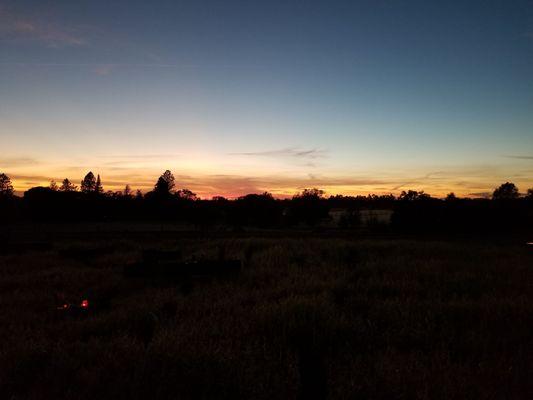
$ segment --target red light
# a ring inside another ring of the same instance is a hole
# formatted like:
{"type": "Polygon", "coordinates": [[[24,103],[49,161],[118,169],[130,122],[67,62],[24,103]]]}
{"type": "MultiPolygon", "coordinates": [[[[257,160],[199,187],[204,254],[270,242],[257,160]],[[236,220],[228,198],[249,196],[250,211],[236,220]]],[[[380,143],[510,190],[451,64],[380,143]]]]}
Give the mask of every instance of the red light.
{"type": "Polygon", "coordinates": [[[82,308],[88,308],[89,304],[88,300],[82,300],[81,305],[82,308]]]}

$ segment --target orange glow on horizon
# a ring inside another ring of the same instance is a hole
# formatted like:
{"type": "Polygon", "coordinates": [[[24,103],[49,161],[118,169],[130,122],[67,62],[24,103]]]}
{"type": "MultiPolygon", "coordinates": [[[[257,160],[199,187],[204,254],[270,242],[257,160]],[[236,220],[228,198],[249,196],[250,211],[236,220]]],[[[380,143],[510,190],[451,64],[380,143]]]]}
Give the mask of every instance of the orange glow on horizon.
{"type": "MultiPolygon", "coordinates": [[[[307,188],[318,188],[324,190],[326,196],[335,195],[355,196],[372,194],[381,195],[392,194],[397,196],[404,190],[421,190],[433,196],[442,198],[453,191],[458,197],[488,197],[499,184],[508,181],[513,181],[523,193],[533,186],[533,178],[527,178],[527,174],[521,174],[516,179],[508,178],[516,175],[511,167],[507,169],[489,170],[479,167],[466,167],[462,169],[450,167],[441,167],[439,172],[427,173],[427,170],[437,170],[437,168],[383,169],[350,170],[339,168],[314,168],[312,175],[307,168],[296,167],[284,170],[277,163],[262,165],[260,159],[257,165],[225,165],[222,157],[216,161],[221,164],[218,168],[211,162],[202,163],[199,155],[194,161],[195,169],[192,164],[173,166],[170,160],[168,164],[175,177],[175,190],[187,188],[204,200],[217,196],[233,199],[247,194],[268,192],[278,199],[289,198],[307,188]]],[[[28,189],[38,186],[48,187],[53,179],[59,187],[64,177],[79,188],[80,182],[88,171],[101,175],[104,191],[122,191],[128,184],[133,194],[139,189],[143,194],[151,191],[164,169],[159,161],[151,161],[149,156],[145,163],[151,166],[142,168],[125,166],[118,160],[119,166],[115,166],[115,161],[103,161],[95,167],[86,166],[71,168],[62,167],[67,162],[44,162],[40,165],[22,165],[2,169],[11,179],[16,194],[20,196],[28,189]]]]}
{"type": "MultiPolygon", "coordinates": [[[[437,198],[443,198],[452,191],[459,197],[485,197],[491,194],[494,189],[507,179],[495,180],[476,187],[466,188],[459,186],[453,182],[439,182],[438,186],[429,184],[425,185],[421,184],[404,185],[397,189],[386,190],[382,187],[369,185],[361,186],[351,186],[337,185],[333,186],[316,184],[311,180],[301,179],[299,186],[285,186],[282,178],[279,186],[268,186],[251,185],[240,188],[236,188],[230,185],[226,185],[223,178],[214,186],[210,179],[205,183],[200,179],[183,182],[176,181],[176,190],[186,188],[192,190],[202,199],[210,199],[217,196],[221,196],[230,199],[234,199],[247,194],[269,192],[276,198],[282,199],[291,198],[305,188],[311,188],[315,187],[324,190],[326,196],[335,195],[356,196],[361,195],[365,196],[370,194],[383,195],[392,194],[396,196],[405,190],[412,190],[423,191],[437,198]]],[[[11,179],[15,190],[15,194],[20,196],[30,188],[39,186],[48,187],[51,180],[55,181],[57,185],[61,185],[61,179],[37,180],[28,182],[18,179],[11,179]]],[[[105,191],[122,191],[127,184],[131,187],[132,192],[139,190],[144,194],[154,189],[152,184],[138,184],[126,181],[118,183],[106,184],[105,175],[102,179],[105,191]]],[[[533,185],[529,182],[514,182],[524,190],[533,185]]],[[[71,180],[72,183],[79,187],[79,182],[71,180]]],[[[242,180],[249,180],[245,176],[242,180]]]]}

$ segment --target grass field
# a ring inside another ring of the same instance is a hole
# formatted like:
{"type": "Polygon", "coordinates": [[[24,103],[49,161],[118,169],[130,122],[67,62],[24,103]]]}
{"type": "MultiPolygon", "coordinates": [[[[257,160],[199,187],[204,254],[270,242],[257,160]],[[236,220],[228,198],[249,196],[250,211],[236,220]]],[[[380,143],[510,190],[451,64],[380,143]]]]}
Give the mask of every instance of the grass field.
{"type": "Polygon", "coordinates": [[[29,238],[15,239],[0,254],[0,397],[8,399],[70,398],[74,399],[211,398],[290,399],[296,398],[369,399],[533,399],[533,250],[522,243],[506,244],[436,240],[364,239],[313,237],[304,238],[246,237],[193,238],[171,233],[86,234],[40,236],[38,245],[29,238]],[[191,285],[149,284],[140,279],[127,279],[122,276],[123,267],[139,258],[142,248],[181,250],[183,257],[215,258],[223,247],[226,257],[243,259],[245,268],[237,279],[193,281],[191,285]],[[58,292],[74,302],[93,298],[87,317],[66,316],[56,309],[58,292]]]}

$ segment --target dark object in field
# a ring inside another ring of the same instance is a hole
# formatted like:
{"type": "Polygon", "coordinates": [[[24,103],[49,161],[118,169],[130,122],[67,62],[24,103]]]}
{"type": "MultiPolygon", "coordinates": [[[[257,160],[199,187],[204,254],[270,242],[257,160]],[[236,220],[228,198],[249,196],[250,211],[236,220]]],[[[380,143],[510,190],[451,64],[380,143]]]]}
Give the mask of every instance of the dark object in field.
{"type": "Polygon", "coordinates": [[[107,245],[109,246],[96,247],[76,246],[72,246],[60,251],[61,255],[67,258],[73,259],[81,262],[88,263],[98,257],[111,254],[117,250],[115,246],[107,245]]]}
{"type": "Polygon", "coordinates": [[[195,260],[184,262],[163,262],[151,263],[141,262],[127,266],[124,270],[124,275],[128,277],[151,278],[166,278],[176,280],[181,280],[198,277],[229,278],[238,275],[241,270],[241,260],[225,260],[221,261],[215,260],[195,260]]]}
{"type": "Polygon", "coordinates": [[[53,245],[49,243],[43,242],[29,242],[25,243],[24,242],[20,243],[7,243],[1,251],[5,254],[21,254],[29,252],[40,252],[49,251],[53,249],[53,245]]]}
{"type": "Polygon", "coordinates": [[[153,264],[153,263],[166,262],[176,261],[176,260],[181,258],[181,251],[177,250],[155,250],[152,249],[148,250],[144,250],[142,253],[142,259],[144,263],[153,264]]]}
{"type": "Polygon", "coordinates": [[[314,399],[319,400],[327,398],[327,378],[326,369],[323,351],[317,344],[313,344],[309,338],[304,337],[297,345],[296,351],[298,363],[297,363],[300,381],[299,389],[297,398],[304,400],[314,399]]]}
{"type": "Polygon", "coordinates": [[[181,262],[175,261],[181,257],[180,251],[161,251],[151,250],[143,252],[143,261],[125,267],[124,271],[124,275],[128,277],[151,278],[157,279],[160,278],[182,281],[186,281],[192,278],[210,277],[217,278],[227,278],[235,276],[239,274],[241,270],[241,260],[223,260],[223,253],[219,254],[219,260],[192,260],[181,262]]]}
{"type": "Polygon", "coordinates": [[[134,321],[133,326],[130,326],[130,332],[140,340],[141,340],[145,348],[150,344],[154,336],[155,331],[160,322],[159,318],[154,312],[150,312],[145,314],[138,318],[134,321]]]}

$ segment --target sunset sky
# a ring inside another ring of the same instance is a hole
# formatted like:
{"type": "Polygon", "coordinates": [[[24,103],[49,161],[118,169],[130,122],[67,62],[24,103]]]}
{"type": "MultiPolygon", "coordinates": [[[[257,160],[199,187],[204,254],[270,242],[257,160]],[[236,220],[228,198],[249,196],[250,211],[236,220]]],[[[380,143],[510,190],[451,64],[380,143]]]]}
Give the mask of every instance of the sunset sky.
{"type": "Polygon", "coordinates": [[[395,1],[391,0],[347,1],[198,1],[45,1],[0,1],[0,171],[10,175],[17,192],[67,177],[77,185],[88,170],[101,174],[105,189],[119,190],[128,182],[133,189],[150,190],[165,168],[174,172],[178,188],[187,187],[203,197],[222,195],[230,197],[267,190],[278,196],[291,195],[304,188],[318,187],[330,194],[394,193],[409,189],[421,189],[439,197],[451,191],[463,196],[484,196],[500,183],[512,180],[522,192],[533,186],[533,1],[395,1]]]}

